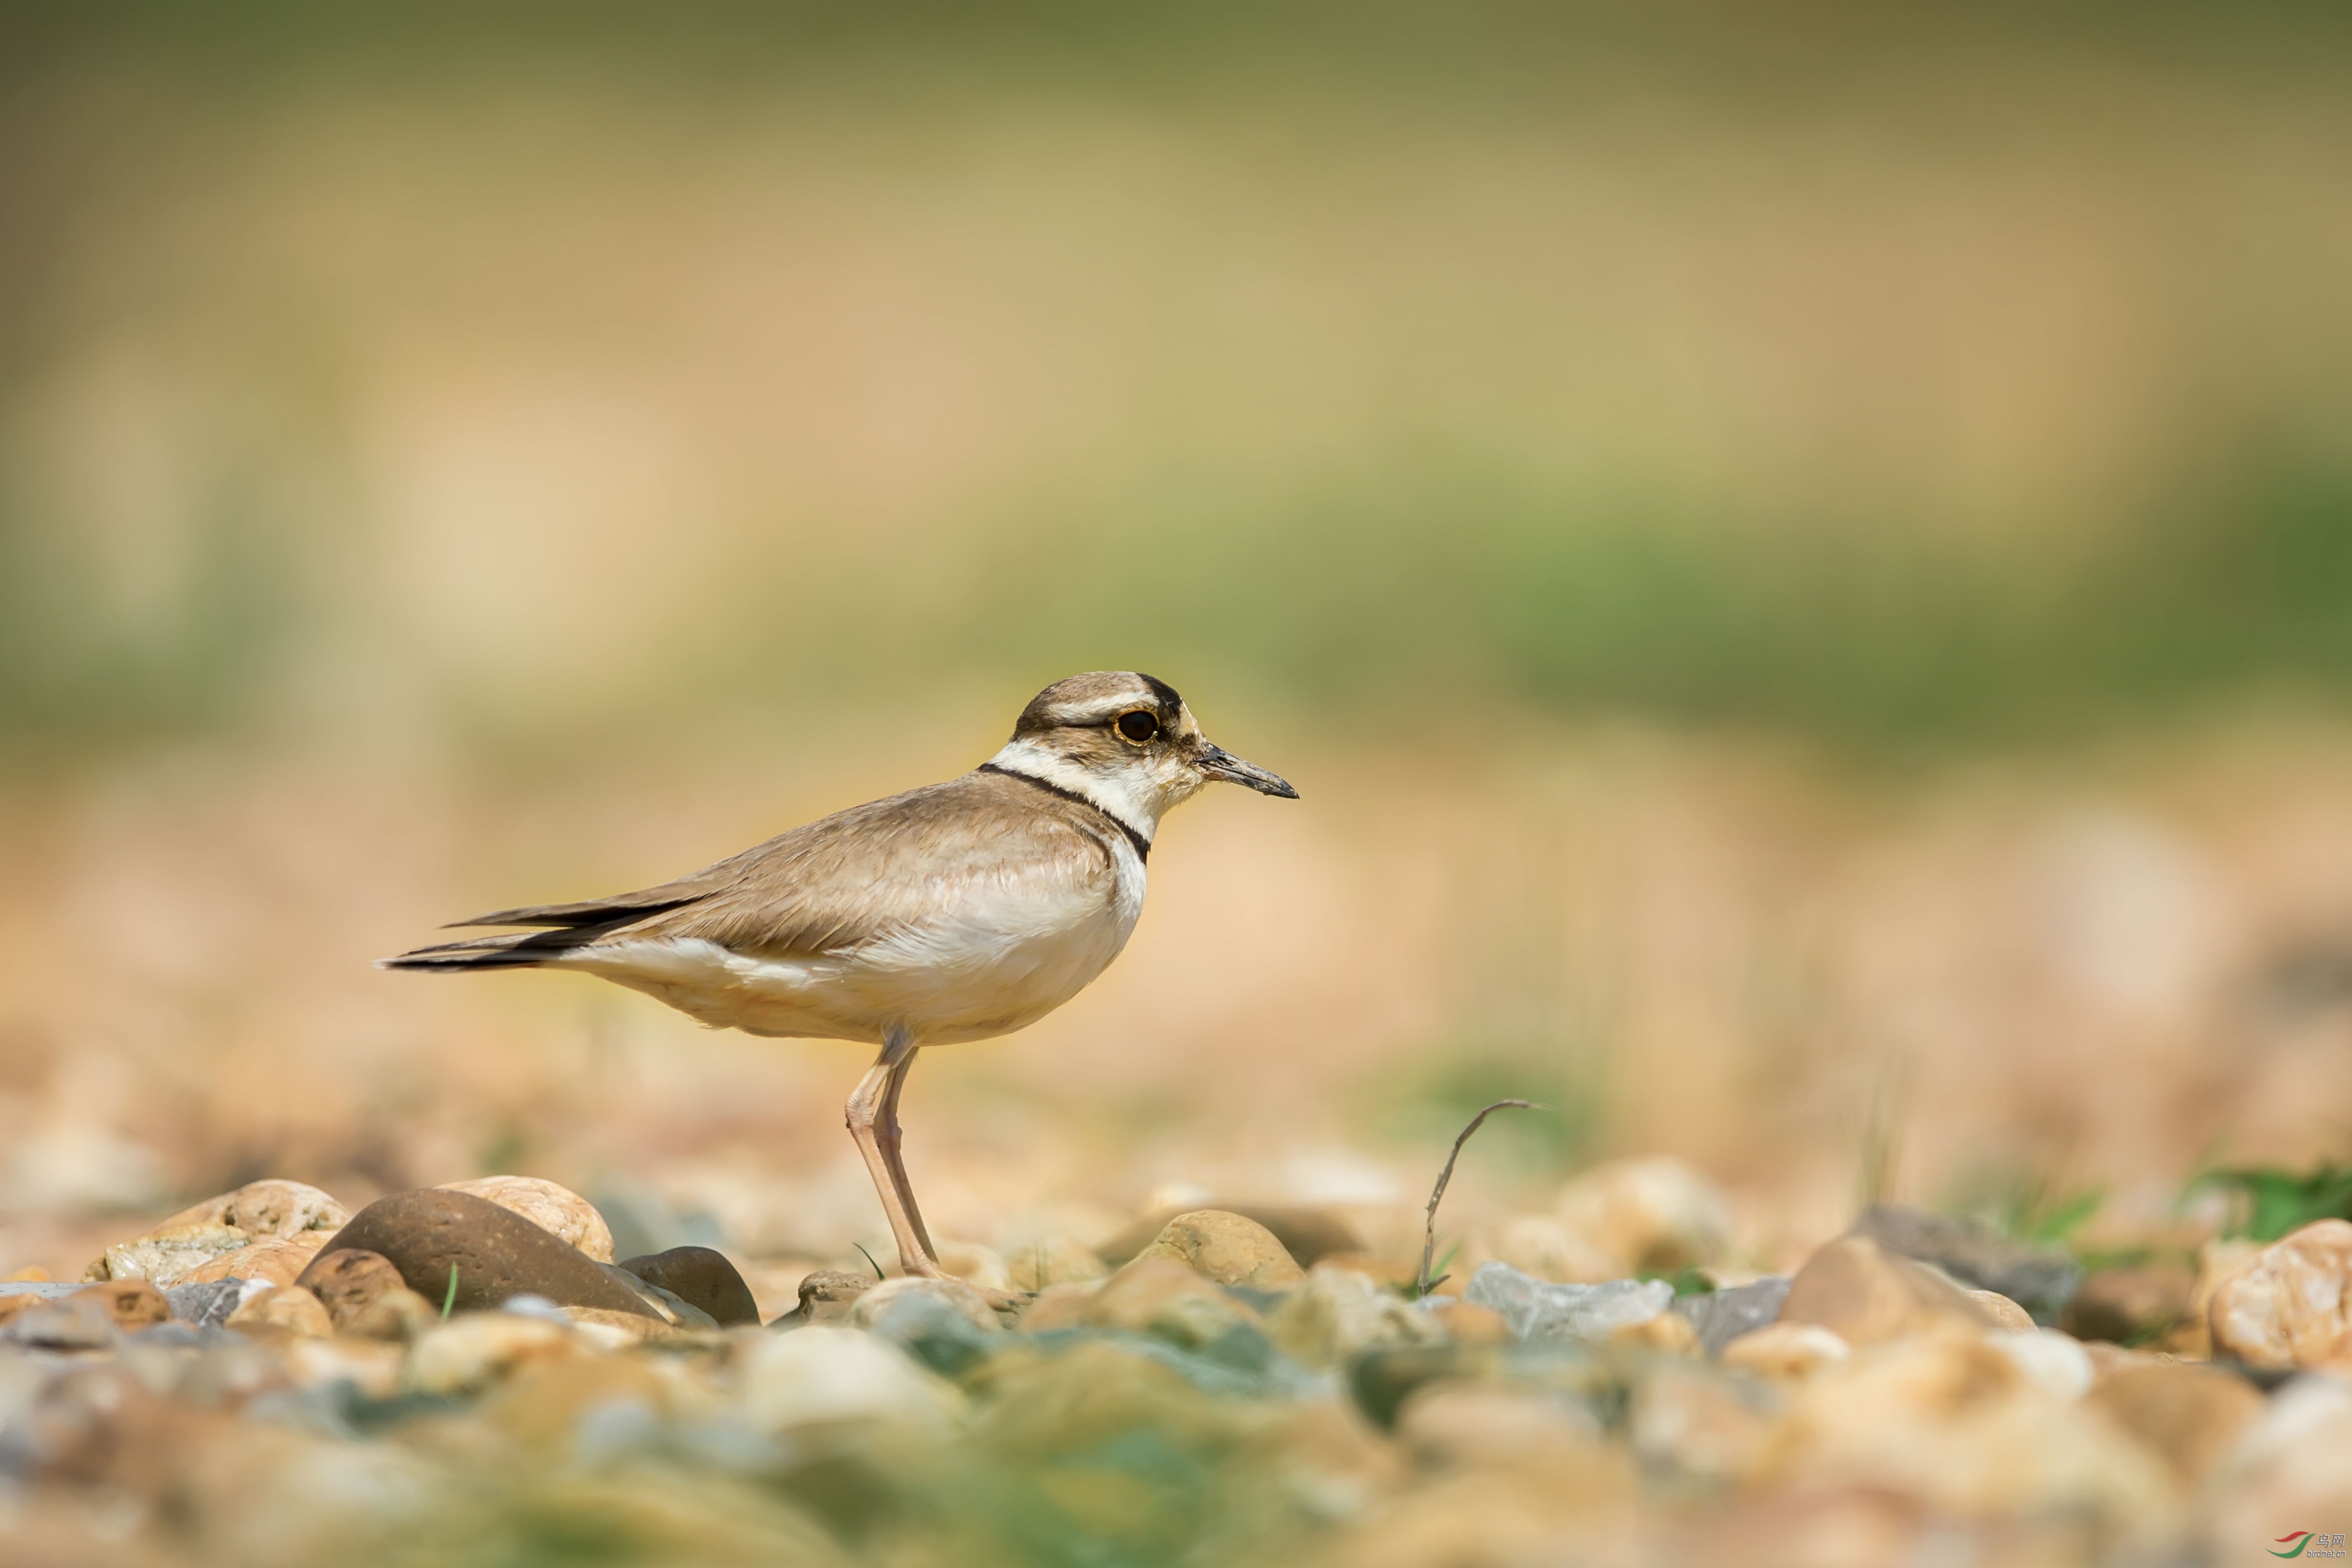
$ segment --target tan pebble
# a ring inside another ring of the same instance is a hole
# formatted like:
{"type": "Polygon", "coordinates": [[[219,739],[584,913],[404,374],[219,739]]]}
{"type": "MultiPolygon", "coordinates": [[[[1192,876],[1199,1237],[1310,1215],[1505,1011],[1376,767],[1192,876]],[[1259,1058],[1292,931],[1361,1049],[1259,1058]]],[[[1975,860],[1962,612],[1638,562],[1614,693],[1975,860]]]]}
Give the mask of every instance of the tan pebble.
{"type": "Polygon", "coordinates": [[[1679,1311],[1665,1310],[1643,1322],[1622,1327],[1610,1335],[1608,1344],[1620,1349],[1685,1357],[1701,1356],[1705,1351],[1695,1325],[1679,1311]]]}
{"type": "Polygon", "coordinates": [[[1083,1320],[1088,1325],[1157,1335],[1190,1348],[1212,1342],[1241,1323],[1255,1321],[1256,1314],[1180,1262],[1146,1254],[1116,1271],[1087,1302],[1083,1320]]]}
{"type": "Polygon", "coordinates": [[[1374,1347],[1442,1343],[1445,1337],[1444,1328],[1428,1313],[1383,1287],[1370,1275],[1321,1263],[1309,1274],[1305,1284],[1288,1296],[1266,1321],[1267,1334],[1286,1353],[1310,1366],[1333,1366],[1374,1347]]]}
{"type": "Polygon", "coordinates": [[[1055,1285],[1087,1282],[1105,1278],[1109,1271],[1096,1250],[1075,1237],[1064,1235],[1027,1242],[1010,1247],[1005,1259],[1009,1274],[1009,1289],[1036,1293],[1055,1285]]]}
{"type": "Polygon", "coordinates": [[[1162,1258],[1183,1266],[1213,1283],[1265,1290],[1287,1290],[1304,1283],[1305,1273],[1269,1229],[1254,1220],[1222,1210],[1199,1210],[1175,1216],[1136,1259],[1162,1258]]]}
{"type": "Polygon", "coordinates": [[[847,1321],[856,1328],[872,1329],[895,1304],[913,1296],[941,1301],[981,1331],[996,1332],[1003,1327],[992,1309],[976,1289],[961,1280],[904,1277],[888,1279],[861,1293],[847,1314],[847,1321]]]}
{"type": "Polygon", "coordinates": [[[1507,1323],[1500,1314],[1488,1308],[1454,1299],[1426,1310],[1454,1342],[1468,1345],[1497,1345],[1511,1342],[1512,1337],[1507,1323]]]}
{"type": "Polygon", "coordinates": [[[89,1280],[146,1279],[163,1288],[180,1282],[192,1271],[223,1255],[240,1250],[253,1244],[252,1236],[226,1224],[201,1222],[159,1228],[127,1242],[113,1245],[83,1275],[89,1280]]]}
{"type": "Polygon", "coordinates": [[[1748,1474],[1762,1458],[1773,1425],[1772,1401],[1756,1399],[1753,1387],[1701,1361],[1655,1366],[1633,1388],[1627,1426],[1633,1450],[1648,1461],[1667,1465],[1683,1474],[1717,1479],[1738,1479],[1748,1474]]]}
{"type": "Polygon", "coordinates": [[[603,1349],[618,1349],[629,1344],[658,1340],[678,1340],[688,1332],[659,1319],[635,1313],[588,1307],[565,1307],[562,1313],[578,1328],[588,1342],[603,1349]]]}
{"type": "Polygon", "coordinates": [[[335,1383],[352,1383],[364,1397],[387,1399],[398,1393],[404,1356],[398,1344],[346,1336],[329,1338],[297,1336],[285,1340],[282,1352],[287,1368],[297,1384],[309,1387],[335,1383]]]}
{"type": "Polygon", "coordinates": [[[1800,1383],[1850,1356],[1852,1347],[1833,1331],[1811,1323],[1775,1322],[1733,1339],[1725,1347],[1718,1360],[1725,1367],[1743,1371],[1779,1383],[1800,1383]]]}
{"type": "Polygon", "coordinates": [[[2197,1485],[2264,1407],[2263,1396],[2241,1376],[2215,1367],[2149,1360],[2115,1371],[2099,1380],[2085,1400],[2166,1460],[2184,1487],[2197,1485]]]}
{"type": "Polygon", "coordinates": [[[6,1276],[6,1282],[18,1283],[41,1283],[51,1282],[51,1276],[46,1268],[38,1265],[28,1265],[17,1269],[6,1276]]]}
{"type": "Polygon", "coordinates": [[[2178,1358],[2128,1350],[2110,1342],[2089,1340],[2082,1345],[2093,1369],[2095,1384],[2123,1371],[2138,1366],[2178,1363],[2178,1358]]]}
{"type": "Polygon", "coordinates": [[[2258,1366],[2319,1368],[2352,1372],[2352,1221],[2326,1219],[2309,1224],[2264,1249],[2217,1285],[2208,1314],[2214,1350],[2258,1366]]]}
{"type": "Polygon", "coordinates": [[[1584,1237],[1562,1220],[1550,1215],[1526,1215],[1494,1221],[1475,1228],[1453,1267],[1447,1285],[1456,1291],[1486,1262],[1500,1262],[1540,1280],[1557,1283],[1597,1284],[1625,1277],[1630,1271],[1612,1252],[1584,1237]]]}
{"type": "Polygon", "coordinates": [[[464,1312],[432,1329],[409,1348],[404,1368],[403,1384],[416,1392],[455,1395],[486,1387],[521,1365],[536,1360],[580,1353],[583,1342],[569,1326],[534,1316],[502,1311],[464,1312]]]}
{"type": "Polygon", "coordinates": [[[1591,1454],[1601,1442],[1601,1424],[1590,1411],[1564,1397],[1525,1387],[1461,1379],[1439,1379],[1417,1386],[1400,1405],[1395,1423],[1396,1438],[1422,1466],[1439,1468],[1477,1468],[1547,1462],[1573,1462],[1591,1454]]]}
{"type": "Polygon", "coordinates": [[[577,1433],[582,1417],[599,1408],[623,1403],[635,1404],[656,1415],[667,1411],[671,1404],[671,1386],[643,1356],[595,1356],[544,1359],[523,1364],[499,1387],[482,1410],[483,1418],[493,1426],[524,1441],[546,1447],[566,1443],[577,1433]]]}
{"type": "Polygon", "coordinates": [[[1614,1277],[1643,1270],[1667,1272],[1716,1261],[1726,1247],[1730,1228],[1729,1206],[1721,1193],[1706,1176],[1685,1162],[1666,1155],[1612,1161],[1582,1173],[1564,1185],[1555,1205],[1557,1215],[1569,1227],[1623,1264],[1614,1277]]]}
{"type": "Polygon", "coordinates": [[[1018,1323],[1022,1332],[1038,1332],[1079,1327],[1085,1322],[1089,1305],[1101,1288],[1099,1281],[1054,1283],[1045,1287],[1025,1308],[1018,1323]]]}
{"type": "Polygon", "coordinates": [[[1999,1330],[1986,1336],[1986,1342],[2010,1359],[2033,1384],[2053,1398],[2070,1402],[2084,1396],[2095,1382],[2095,1367],[2083,1345],[2060,1331],[2053,1329],[2030,1329],[2023,1331],[1999,1330]]]}
{"type": "Polygon", "coordinates": [[[313,1232],[297,1237],[266,1240],[216,1258],[180,1276],[179,1283],[204,1283],[229,1279],[261,1279],[276,1285],[292,1284],[315,1258],[327,1237],[326,1233],[313,1232]]]}
{"type": "Polygon", "coordinates": [[[275,1330],[300,1336],[328,1338],[335,1330],[323,1304],[307,1289],[290,1285],[270,1287],[240,1304],[228,1317],[225,1326],[236,1331],[275,1330]]]}
{"type": "Polygon", "coordinates": [[[99,1300],[116,1327],[131,1331],[168,1321],[172,1315],[170,1306],[159,1289],[150,1281],[142,1279],[103,1282],[88,1286],[74,1296],[99,1300]]]}
{"type": "Polygon", "coordinates": [[[1812,1323],[1832,1330],[1851,1345],[1877,1343],[1916,1334],[1938,1325],[1957,1325],[1981,1331],[1993,1325],[1989,1315],[1966,1291],[1938,1271],[1885,1250],[1866,1238],[1848,1236],[1821,1247],[1796,1273],[1779,1315],[1781,1322],[1812,1323]]]}
{"type": "Polygon", "coordinates": [[[516,1175],[495,1175],[441,1184],[437,1190],[458,1192],[483,1198],[529,1220],[567,1242],[596,1262],[615,1263],[613,1236],[604,1217],[585,1198],[552,1182],[539,1178],[516,1175]]]}
{"type": "Polygon", "coordinates": [[[2010,1298],[1989,1289],[1964,1289],[1963,1293],[1981,1309],[1993,1325],[2001,1330],[2030,1333],[2036,1326],[2030,1313],[2010,1298]]]}
{"type": "Polygon", "coordinates": [[[942,1270],[982,1290],[1005,1292],[1013,1289],[1012,1276],[1004,1259],[992,1248],[977,1242],[947,1240],[938,1243],[938,1261],[942,1270]]]}

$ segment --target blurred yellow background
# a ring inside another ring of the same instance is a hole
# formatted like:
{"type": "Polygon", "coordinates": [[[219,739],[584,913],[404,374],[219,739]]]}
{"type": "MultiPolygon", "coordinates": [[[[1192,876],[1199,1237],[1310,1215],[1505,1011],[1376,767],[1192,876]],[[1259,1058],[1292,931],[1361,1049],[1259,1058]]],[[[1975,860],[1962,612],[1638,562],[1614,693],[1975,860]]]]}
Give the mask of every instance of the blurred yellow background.
{"type": "Polygon", "coordinates": [[[272,1173],[342,1196],[513,1169],[579,1186],[651,1241],[718,1240],[748,1262],[840,1258],[880,1219],[838,1118],[861,1049],[705,1034],[648,1000],[573,977],[415,978],[368,967],[475,910],[650,884],[820,814],[977,763],[1037,687],[1078,668],[1142,668],[1177,685],[1218,742],[1298,783],[1297,807],[1223,791],[1171,822],[1137,939],[1102,983],[1022,1037],[928,1054],[909,1092],[910,1162],[940,1229],[1005,1247],[1047,1229],[1104,1233],[1160,1196],[1346,1203],[1390,1242],[1467,1111],[1512,1092],[1558,1107],[1484,1133],[1451,1198],[1465,1223],[1606,1153],[1680,1152],[1735,1193],[1749,1262],[1797,1257],[1872,1195],[2018,1215],[2084,1191],[2143,1233],[2210,1163],[2340,1155],[2352,1105],[2352,32],[2320,7],[1202,6],[1159,17],[1047,5],[866,16],[724,6],[5,14],[0,93],[0,1265],[76,1269],[121,1219],[272,1173]]]}

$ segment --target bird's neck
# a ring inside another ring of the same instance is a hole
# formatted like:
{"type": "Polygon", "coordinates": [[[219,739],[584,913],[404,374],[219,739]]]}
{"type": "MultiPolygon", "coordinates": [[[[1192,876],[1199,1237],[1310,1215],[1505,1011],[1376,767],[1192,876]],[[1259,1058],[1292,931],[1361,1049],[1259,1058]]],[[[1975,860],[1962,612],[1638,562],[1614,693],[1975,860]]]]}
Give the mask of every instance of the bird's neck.
{"type": "Polygon", "coordinates": [[[1107,773],[1085,766],[1032,740],[1015,739],[1001,749],[987,764],[999,771],[1023,775],[1077,796],[1113,817],[1149,844],[1154,838],[1160,816],[1170,803],[1158,781],[1148,776],[1107,773]]]}

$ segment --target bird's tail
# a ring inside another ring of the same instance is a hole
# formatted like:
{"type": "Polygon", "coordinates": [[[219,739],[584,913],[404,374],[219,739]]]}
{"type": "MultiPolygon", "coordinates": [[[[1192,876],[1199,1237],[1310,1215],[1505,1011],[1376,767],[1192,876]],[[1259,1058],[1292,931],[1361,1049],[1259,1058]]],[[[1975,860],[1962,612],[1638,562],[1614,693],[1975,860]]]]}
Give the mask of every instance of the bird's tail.
{"type": "Polygon", "coordinates": [[[433,945],[377,961],[378,967],[389,970],[429,972],[457,972],[542,966],[560,958],[565,952],[582,945],[594,931],[584,932],[575,928],[487,936],[433,945]]]}

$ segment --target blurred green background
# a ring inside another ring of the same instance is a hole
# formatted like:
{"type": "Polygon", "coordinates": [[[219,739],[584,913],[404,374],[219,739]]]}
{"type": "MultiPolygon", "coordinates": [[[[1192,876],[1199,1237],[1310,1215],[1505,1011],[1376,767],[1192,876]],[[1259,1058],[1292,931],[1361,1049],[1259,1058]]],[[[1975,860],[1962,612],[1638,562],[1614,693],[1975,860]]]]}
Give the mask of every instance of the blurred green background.
{"type": "Polygon", "coordinates": [[[557,762],[629,742],[940,691],[938,711],[1105,662],[1168,669],[1309,722],[1441,731],[1506,711],[1645,715],[1804,733],[1869,752],[2047,739],[2247,701],[2335,704],[2352,685],[2352,47],[2339,10],[2268,3],[2236,6],[1208,5],[1160,14],[1051,5],[860,12],[784,6],[8,7],[0,88],[0,746],[22,759],[176,733],[313,734],[375,724],[557,762]]]}

